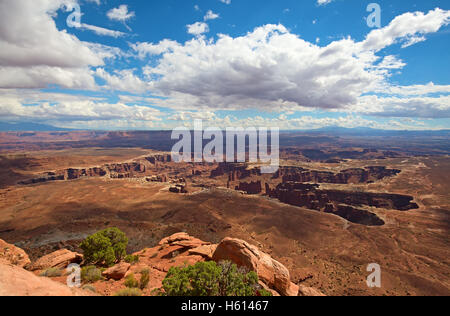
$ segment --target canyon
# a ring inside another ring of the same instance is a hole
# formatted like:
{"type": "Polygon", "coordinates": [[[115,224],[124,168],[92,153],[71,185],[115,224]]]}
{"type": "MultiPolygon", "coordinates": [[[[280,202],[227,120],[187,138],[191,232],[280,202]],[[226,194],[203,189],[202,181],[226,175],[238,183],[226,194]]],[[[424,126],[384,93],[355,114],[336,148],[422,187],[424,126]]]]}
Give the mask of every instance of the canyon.
{"type": "Polygon", "coordinates": [[[144,177],[151,174],[154,178],[148,181],[162,181],[166,179],[166,175],[153,175],[151,172],[161,163],[170,162],[172,157],[168,154],[164,155],[156,155],[143,158],[138,161],[114,164],[107,164],[100,167],[80,168],[81,169],[72,168],[44,173],[37,178],[34,178],[21,181],[17,184],[26,185],[40,183],[44,183],[50,181],[63,181],[79,179],[85,177],[104,177],[106,176],[112,179],[121,179],[137,177],[144,177]]]}
{"type": "Polygon", "coordinates": [[[361,183],[368,183],[377,181],[387,177],[391,177],[399,174],[402,170],[392,169],[388,169],[383,166],[370,166],[363,169],[357,168],[344,170],[337,173],[303,169],[300,167],[284,167],[280,168],[273,178],[282,178],[282,182],[303,182],[326,183],[338,184],[361,183]]]}
{"type": "MultiPolygon", "coordinates": [[[[33,135],[12,134],[0,140],[0,238],[24,251],[33,263],[46,256],[64,250],[80,254],[79,243],[89,234],[108,227],[118,227],[129,236],[128,252],[136,254],[145,249],[156,248],[162,239],[182,231],[212,245],[216,245],[226,238],[244,240],[288,268],[293,284],[315,289],[327,295],[445,295],[449,293],[448,213],[450,209],[448,174],[450,167],[448,156],[410,154],[428,150],[427,145],[395,148],[387,141],[372,140],[359,145],[359,138],[346,145],[347,140],[328,136],[281,136],[286,145],[282,145],[279,172],[272,174],[262,174],[259,163],[175,163],[164,149],[170,142],[163,133],[63,133],[55,135],[37,133],[33,135]],[[377,262],[382,268],[383,288],[369,289],[366,284],[366,266],[377,262]],[[134,146],[149,140],[149,148],[134,146]]],[[[27,258],[21,253],[8,253],[9,257],[26,264],[27,258]]],[[[197,254],[208,249],[195,249],[197,254]]],[[[100,291],[101,296],[113,294],[100,291]]]]}
{"type": "MultiPolygon", "coordinates": [[[[209,177],[213,179],[222,177],[226,178],[227,187],[232,189],[232,183],[237,183],[233,189],[252,195],[262,194],[265,188],[265,195],[271,198],[275,198],[284,203],[309,209],[338,215],[353,223],[372,226],[379,226],[384,225],[384,221],[375,214],[367,210],[354,208],[364,206],[406,211],[412,209],[418,208],[417,204],[411,202],[414,198],[410,196],[380,193],[358,192],[338,190],[319,190],[319,185],[305,183],[351,184],[370,183],[398,175],[402,171],[397,169],[389,169],[384,166],[370,166],[362,168],[345,169],[337,173],[313,170],[309,170],[302,167],[282,166],[263,184],[264,179],[247,182],[241,180],[248,178],[262,178],[261,168],[257,166],[252,166],[246,163],[219,163],[216,168],[211,170],[209,177]],[[282,182],[272,188],[270,183],[280,181],[282,182]]],[[[99,167],[81,168],[69,168],[62,170],[47,172],[38,177],[20,181],[19,185],[29,185],[43,183],[51,181],[66,181],[84,178],[106,177],[112,179],[144,178],[149,182],[172,183],[168,191],[172,193],[188,194],[186,179],[177,177],[171,178],[166,174],[158,174],[162,167],[170,165],[172,161],[171,154],[157,154],[150,156],[146,156],[129,162],[108,164],[99,167]]],[[[202,175],[201,171],[193,169],[191,174],[184,175],[192,179],[202,175]]]]}
{"type": "Polygon", "coordinates": [[[277,199],[281,202],[300,207],[305,207],[309,209],[333,214],[341,217],[353,223],[370,226],[381,226],[386,223],[370,210],[360,209],[355,207],[371,207],[405,211],[419,208],[417,204],[411,201],[415,198],[407,195],[382,193],[360,192],[353,190],[327,190],[319,189],[321,184],[371,184],[386,178],[394,177],[402,172],[398,169],[389,169],[384,166],[369,166],[362,168],[345,169],[336,173],[328,171],[309,170],[302,167],[290,166],[281,166],[273,176],[264,178],[259,167],[243,163],[238,164],[221,164],[211,172],[211,178],[228,177],[227,187],[232,189],[235,182],[234,189],[252,195],[262,194],[271,198],[277,199]],[[252,181],[243,181],[249,177],[252,181]]]}
{"type": "Polygon", "coordinates": [[[357,192],[333,190],[320,190],[318,185],[314,185],[295,182],[285,182],[272,189],[266,184],[266,194],[270,197],[279,199],[281,202],[301,207],[338,215],[353,223],[361,224],[371,226],[379,226],[384,225],[384,221],[380,219],[377,215],[368,211],[351,207],[352,206],[360,207],[365,206],[405,211],[419,208],[417,204],[412,202],[413,197],[404,195],[362,192],[357,192]]]}

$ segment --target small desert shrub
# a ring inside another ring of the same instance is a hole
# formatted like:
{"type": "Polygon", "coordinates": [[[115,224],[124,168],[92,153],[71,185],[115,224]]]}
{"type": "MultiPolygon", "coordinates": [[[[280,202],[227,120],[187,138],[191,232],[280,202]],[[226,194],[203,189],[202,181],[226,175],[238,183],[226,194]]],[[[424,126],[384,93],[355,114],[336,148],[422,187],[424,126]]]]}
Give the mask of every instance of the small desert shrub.
{"type": "Polygon", "coordinates": [[[128,289],[124,289],[116,293],[114,296],[121,297],[133,297],[142,296],[142,291],[137,288],[126,288],[128,289]]]}
{"type": "Polygon", "coordinates": [[[96,293],[96,288],[94,286],[90,285],[85,285],[81,288],[84,290],[89,291],[95,293],[96,293]]]}
{"type": "Polygon", "coordinates": [[[271,293],[264,291],[258,283],[258,275],[254,272],[248,272],[243,269],[239,269],[236,265],[229,262],[222,262],[218,264],[214,262],[199,262],[193,266],[189,266],[182,268],[175,267],[170,269],[163,282],[163,287],[159,294],[165,296],[259,296],[263,295],[271,297],[271,293]]]}
{"type": "Polygon", "coordinates": [[[103,279],[101,270],[94,266],[85,266],[87,267],[83,267],[81,271],[81,278],[83,283],[94,283],[98,281],[103,279]]]}
{"type": "Polygon", "coordinates": [[[126,262],[130,264],[135,264],[139,262],[139,256],[137,255],[127,255],[124,260],[126,262]]]}
{"type": "Polygon", "coordinates": [[[139,284],[139,288],[142,290],[144,290],[148,286],[150,278],[150,273],[148,269],[146,269],[141,272],[141,276],[139,284]]]}
{"type": "Polygon", "coordinates": [[[274,295],[272,293],[268,291],[263,288],[262,288],[258,290],[258,295],[262,297],[270,297],[274,295]]]}
{"type": "Polygon", "coordinates": [[[139,287],[139,283],[136,279],[134,275],[135,274],[131,274],[127,276],[125,282],[125,286],[129,288],[137,288],[139,287]]]}
{"type": "Polygon", "coordinates": [[[40,274],[41,277],[58,277],[62,276],[63,272],[61,269],[57,268],[50,268],[48,269],[47,269],[40,274]]]}
{"type": "Polygon", "coordinates": [[[109,228],[96,233],[86,238],[79,247],[83,250],[85,262],[88,264],[98,265],[111,266],[120,261],[126,254],[126,248],[128,243],[128,239],[123,232],[116,228],[109,228]]]}

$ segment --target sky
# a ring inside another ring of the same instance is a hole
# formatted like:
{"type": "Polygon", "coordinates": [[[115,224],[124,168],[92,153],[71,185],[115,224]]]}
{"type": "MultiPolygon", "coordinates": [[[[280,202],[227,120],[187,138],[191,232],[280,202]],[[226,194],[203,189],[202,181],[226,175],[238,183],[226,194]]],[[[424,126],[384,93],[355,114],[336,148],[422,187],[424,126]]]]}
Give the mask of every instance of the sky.
{"type": "Polygon", "coordinates": [[[407,130],[450,129],[450,2],[446,0],[407,1],[401,0],[168,0],[0,0],[0,122],[13,123],[33,122],[64,128],[108,130],[152,130],[171,129],[181,126],[191,127],[195,119],[202,119],[205,126],[278,127],[283,130],[313,129],[331,126],[407,130]]]}

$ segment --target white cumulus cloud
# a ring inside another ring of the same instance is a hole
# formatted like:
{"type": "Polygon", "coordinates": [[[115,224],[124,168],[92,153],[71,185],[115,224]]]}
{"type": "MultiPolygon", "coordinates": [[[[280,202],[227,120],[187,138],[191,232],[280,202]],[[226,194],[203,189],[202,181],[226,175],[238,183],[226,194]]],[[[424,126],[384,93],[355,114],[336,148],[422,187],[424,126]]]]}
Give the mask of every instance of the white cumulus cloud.
{"type": "MultiPolygon", "coordinates": [[[[141,43],[133,47],[142,56],[160,55],[157,64],[149,64],[144,70],[152,90],[168,98],[158,101],[158,105],[180,109],[234,109],[253,108],[270,111],[317,109],[351,111],[357,108],[366,113],[384,112],[405,117],[405,111],[387,111],[388,106],[386,100],[380,98],[368,100],[367,95],[374,93],[387,92],[390,86],[389,79],[392,71],[401,69],[407,65],[400,59],[394,55],[378,56],[379,51],[393,44],[410,40],[414,37],[436,32],[443,26],[449,23],[450,11],[436,9],[426,13],[407,13],[397,17],[387,27],[371,31],[363,41],[357,42],[350,38],[335,41],[326,46],[319,46],[304,40],[281,25],[267,25],[259,27],[245,35],[237,37],[219,34],[217,40],[198,37],[183,44],[168,40],[157,43],[141,43]]],[[[438,109],[440,114],[448,115],[445,109],[447,100],[430,97],[426,101],[412,100],[408,103],[395,100],[398,107],[415,104],[409,115],[416,114],[423,117],[430,117],[432,112],[438,109]]],[[[192,30],[193,34],[200,35],[207,31],[207,26],[201,27],[199,22],[192,30]]]]}
{"type": "Polygon", "coordinates": [[[201,22],[196,22],[196,23],[189,25],[187,25],[187,32],[190,34],[197,36],[201,35],[205,33],[209,32],[209,28],[208,24],[201,22]]]}

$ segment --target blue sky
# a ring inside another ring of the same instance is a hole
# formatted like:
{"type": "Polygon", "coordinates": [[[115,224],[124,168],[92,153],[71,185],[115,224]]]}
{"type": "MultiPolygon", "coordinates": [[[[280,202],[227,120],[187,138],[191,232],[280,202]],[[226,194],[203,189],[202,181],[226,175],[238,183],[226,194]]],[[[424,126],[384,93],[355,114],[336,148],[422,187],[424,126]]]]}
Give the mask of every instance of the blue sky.
{"type": "Polygon", "coordinates": [[[441,0],[417,1],[392,0],[376,2],[381,9],[381,27],[369,27],[367,5],[375,1],[345,0],[328,1],[294,0],[200,0],[130,1],[120,0],[3,0],[0,6],[0,120],[8,122],[34,122],[83,129],[169,129],[182,125],[191,126],[194,119],[203,119],[205,125],[224,127],[229,126],[277,126],[283,129],[309,129],[327,126],[357,127],[361,126],[386,129],[450,129],[450,2],[441,0]]]}

